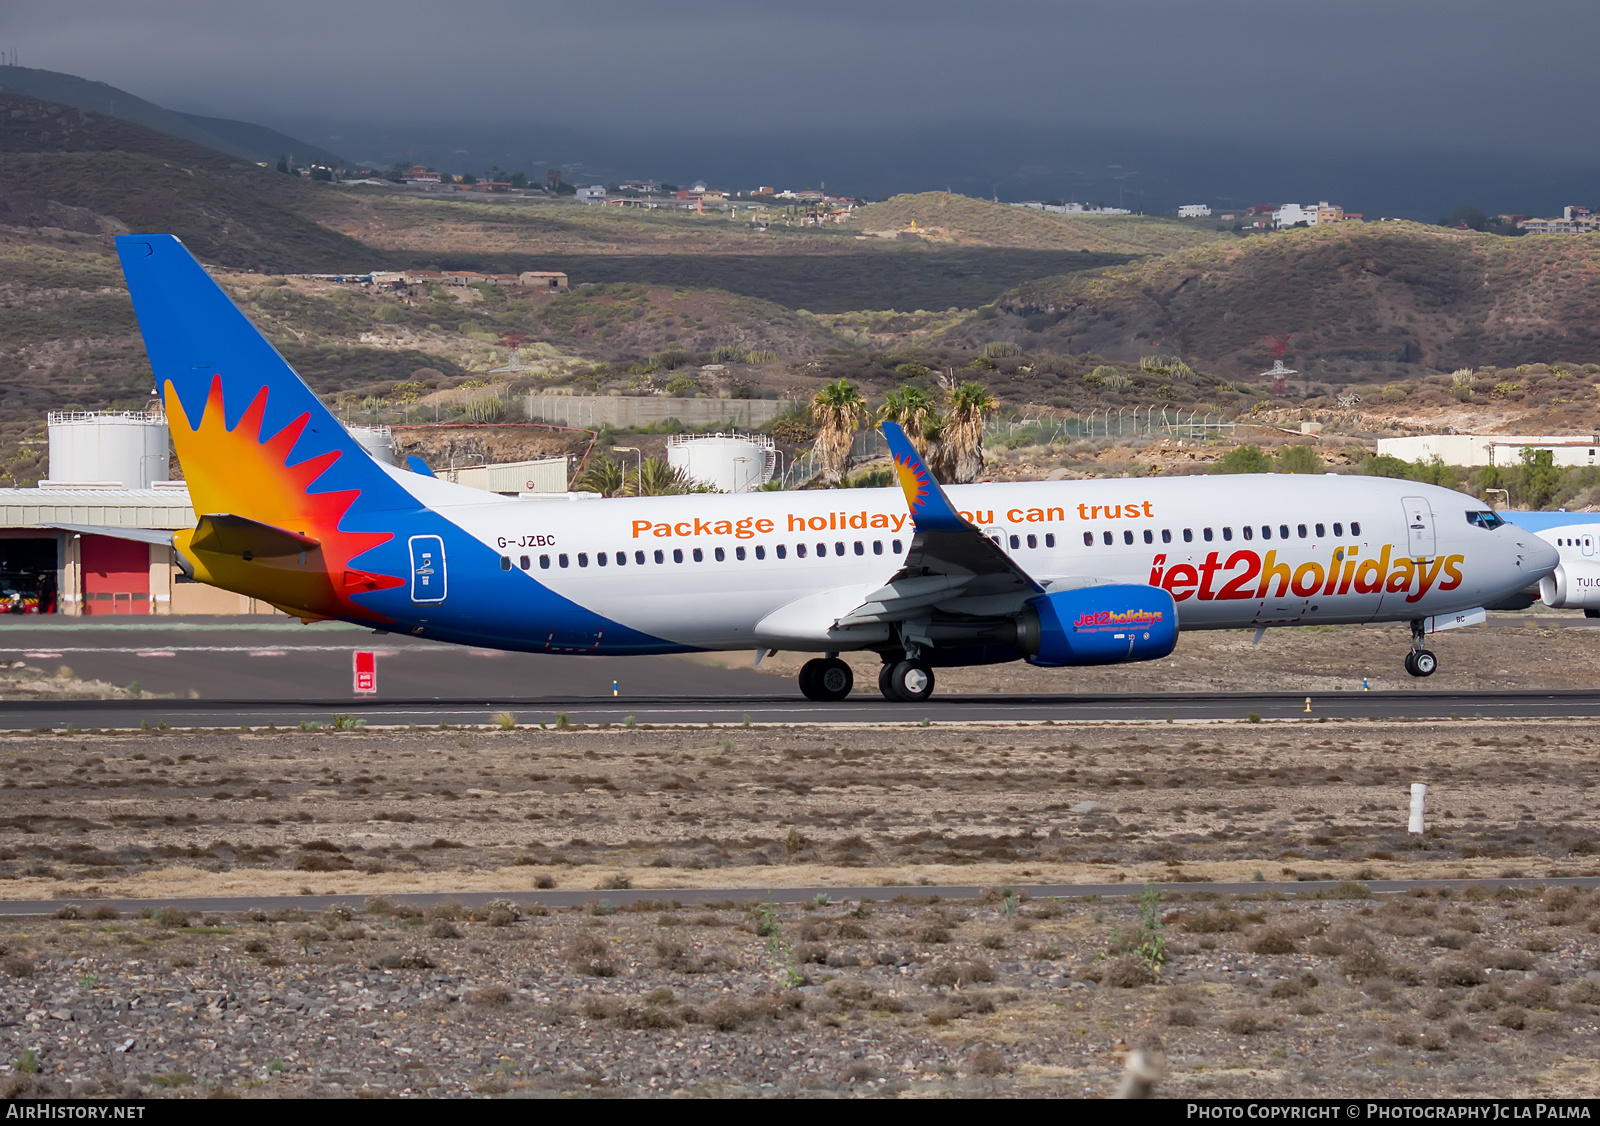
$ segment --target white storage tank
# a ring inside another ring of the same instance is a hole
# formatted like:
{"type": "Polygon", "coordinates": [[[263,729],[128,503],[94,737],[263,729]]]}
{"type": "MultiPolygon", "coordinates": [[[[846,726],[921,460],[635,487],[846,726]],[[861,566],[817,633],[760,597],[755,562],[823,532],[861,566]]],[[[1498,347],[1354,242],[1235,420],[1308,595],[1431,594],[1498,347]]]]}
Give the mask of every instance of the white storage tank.
{"type": "Polygon", "coordinates": [[[347,426],[346,428],[359,445],[380,464],[397,465],[398,461],[395,452],[391,427],[384,426],[370,427],[362,426],[347,426]]]}
{"type": "Polygon", "coordinates": [[[52,412],[48,413],[49,475],[39,486],[92,486],[143,490],[169,478],[170,455],[168,426],[164,413],[154,410],[147,412],[52,412]]]}
{"type": "Polygon", "coordinates": [[[755,491],[771,480],[776,466],[776,450],[771,438],[766,435],[717,434],[702,436],[674,436],[669,439],[667,453],[669,465],[682,470],[696,483],[710,486],[721,492],[732,493],[755,491]]]}

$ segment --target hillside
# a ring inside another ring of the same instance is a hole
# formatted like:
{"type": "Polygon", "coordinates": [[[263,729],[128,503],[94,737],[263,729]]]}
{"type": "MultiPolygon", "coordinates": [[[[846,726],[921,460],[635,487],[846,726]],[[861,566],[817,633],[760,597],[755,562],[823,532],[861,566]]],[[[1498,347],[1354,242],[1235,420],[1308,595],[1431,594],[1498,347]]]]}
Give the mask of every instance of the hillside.
{"type": "Polygon", "coordinates": [[[1580,364],[1600,361],[1600,237],[1533,236],[1514,239],[1397,222],[1302,229],[1199,247],[1102,271],[1027,282],[996,304],[997,319],[974,319],[950,332],[950,343],[1012,338],[1030,350],[1099,353],[1127,361],[1155,351],[1171,352],[1230,378],[1253,378],[1272,362],[1269,337],[1292,337],[1287,360],[1308,381],[1336,385],[1482,366],[1507,367],[1538,361],[1580,364]]]}
{"type": "Polygon", "coordinates": [[[54,71],[0,65],[0,92],[17,94],[135,123],[253,162],[273,162],[291,152],[298,161],[315,162],[336,166],[343,162],[334,153],[263,126],[227,119],[206,117],[169,110],[105,83],[54,71]]]}
{"type": "Polygon", "coordinates": [[[941,192],[903,194],[858,210],[847,223],[848,228],[874,236],[973,246],[1061,250],[1134,255],[1166,253],[1231,237],[1205,228],[1168,219],[1143,216],[1086,216],[1060,215],[941,192]]]}
{"type": "Polygon", "coordinates": [[[0,225],[23,228],[61,227],[51,216],[62,207],[83,209],[71,230],[162,230],[177,234],[191,250],[210,263],[278,271],[329,271],[386,264],[383,256],[302,216],[319,185],[249,164],[174,136],[118,119],[11,94],[0,94],[0,225]]]}

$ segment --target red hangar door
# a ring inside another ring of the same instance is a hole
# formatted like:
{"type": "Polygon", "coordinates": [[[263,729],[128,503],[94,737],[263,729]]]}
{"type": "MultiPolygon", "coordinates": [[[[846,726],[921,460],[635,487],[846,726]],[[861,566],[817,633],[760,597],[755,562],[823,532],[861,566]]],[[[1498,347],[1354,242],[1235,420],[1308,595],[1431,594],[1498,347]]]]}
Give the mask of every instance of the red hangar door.
{"type": "Polygon", "coordinates": [[[149,614],[151,610],[149,579],[149,546],[142,542],[84,533],[80,542],[80,555],[83,579],[83,613],[90,615],[125,614],[149,614]]]}

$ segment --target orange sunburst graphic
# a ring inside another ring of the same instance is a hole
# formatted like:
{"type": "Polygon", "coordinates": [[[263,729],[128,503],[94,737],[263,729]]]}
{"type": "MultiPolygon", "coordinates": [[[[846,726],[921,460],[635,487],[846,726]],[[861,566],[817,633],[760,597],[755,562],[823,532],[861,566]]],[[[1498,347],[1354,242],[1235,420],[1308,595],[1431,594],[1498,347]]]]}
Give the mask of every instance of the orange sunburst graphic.
{"type": "Polygon", "coordinates": [[[894,470],[908,502],[908,506],[914,515],[921,511],[925,505],[931,492],[931,485],[926,469],[919,464],[897,457],[894,460],[894,470]]]}
{"type": "Polygon", "coordinates": [[[214,584],[290,608],[326,616],[381,618],[350,599],[350,595],[402,585],[401,578],[350,569],[350,560],[392,539],[392,533],[341,532],[339,524],[362,491],[357,489],[312,493],[311,487],[343,454],[337,448],[290,465],[291,454],[310,419],[304,413],[271,436],[261,434],[269,390],[264,386],[232,429],[227,427],[221,376],[215,376],[198,425],[191,425],[172,383],[166,383],[165,396],[174,446],[186,477],[195,514],[227,513],[314,538],[321,544],[304,559],[248,561],[208,558],[203,563],[214,584]]]}

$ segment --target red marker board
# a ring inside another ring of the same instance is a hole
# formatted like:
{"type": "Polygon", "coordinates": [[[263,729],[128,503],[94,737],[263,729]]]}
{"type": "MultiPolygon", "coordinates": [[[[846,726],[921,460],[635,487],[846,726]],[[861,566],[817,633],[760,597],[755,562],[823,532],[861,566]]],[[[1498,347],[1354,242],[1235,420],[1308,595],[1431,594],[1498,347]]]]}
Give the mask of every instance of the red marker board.
{"type": "Polygon", "coordinates": [[[353,674],[354,680],[353,689],[356,694],[376,694],[377,689],[376,670],[376,653],[372,651],[354,651],[353,656],[353,674]]]}

